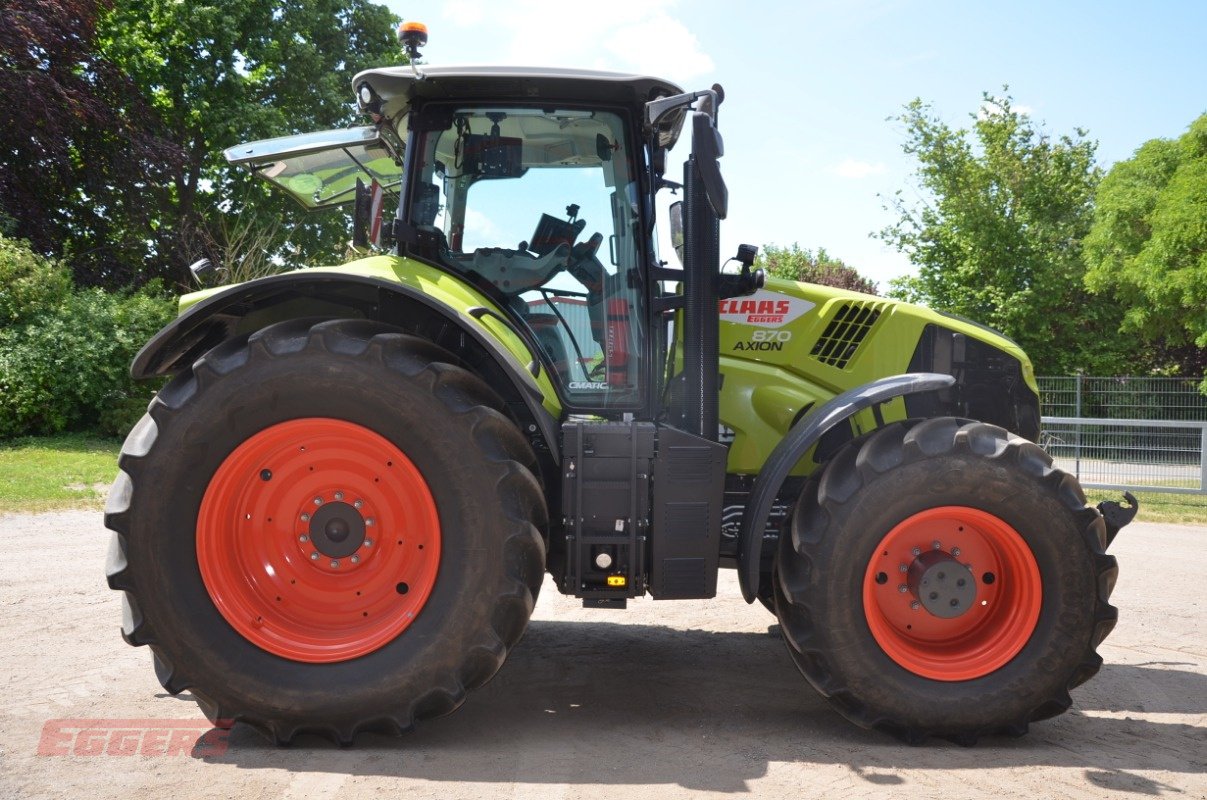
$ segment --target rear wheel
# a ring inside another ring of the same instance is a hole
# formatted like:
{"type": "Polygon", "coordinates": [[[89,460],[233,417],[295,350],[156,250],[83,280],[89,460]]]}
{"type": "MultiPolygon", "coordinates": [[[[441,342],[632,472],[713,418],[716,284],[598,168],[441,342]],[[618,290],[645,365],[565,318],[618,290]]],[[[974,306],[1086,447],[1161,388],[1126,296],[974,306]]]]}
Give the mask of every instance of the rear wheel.
{"type": "Polygon", "coordinates": [[[108,573],[111,587],[125,591],[123,635],[132,644],[150,644],[159,680],[172,694],[188,689],[214,722],[246,721],[280,742],[311,730],[348,744],[359,730],[402,731],[417,719],[448,713],[495,673],[527,624],[543,575],[545,507],[530,448],[489,387],[429,342],[364,321],[290,321],[217,347],[164,389],[126,441],[105,522],[114,532],[108,573]]]}
{"type": "Polygon", "coordinates": [[[966,743],[989,733],[1023,734],[1029,722],[1060,714],[1072,704],[1068,690],[1094,675],[1102,662],[1095,649],[1115,624],[1116,612],[1108,601],[1117,570],[1114,559],[1104,554],[1106,532],[1100,514],[1088,506],[1076,480],[1051,466],[1051,459],[1033,444],[992,425],[947,418],[896,424],[847,445],[806,488],[793,517],[792,535],[782,538],[777,560],[776,606],[790,654],[810,683],[847,717],[861,726],[883,729],[911,742],[938,735],[966,743]]]}

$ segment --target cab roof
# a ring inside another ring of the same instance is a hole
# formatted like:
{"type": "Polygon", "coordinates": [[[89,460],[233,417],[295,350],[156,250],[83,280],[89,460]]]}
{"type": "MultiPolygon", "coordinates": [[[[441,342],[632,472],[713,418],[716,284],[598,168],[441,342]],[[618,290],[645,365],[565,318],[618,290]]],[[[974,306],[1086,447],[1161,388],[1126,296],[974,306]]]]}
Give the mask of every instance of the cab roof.
{"type": "MultiPolygon", "coordinates": [[[[362,111],[367,110],[359,95],[361,87],[367,84],[382,101],[382,114],[393,120],[406,114],[413,103],[429,100],[503,100],[525,102],[545,100],[594,104],[598,103],[628,106],[639,112],[645,103],[658,97],[680,94],[684,89],[669,81],[645,75],[573,69],[507,66],[435,66],[420,65],[418,78],[410,65],[371,69],[360,72],[353,78],[353,87],[362,111]]],[[[660,143],[668,147],[674,143],[682,123],[682,115],[674,115],[658,128],[660,143]]]]}

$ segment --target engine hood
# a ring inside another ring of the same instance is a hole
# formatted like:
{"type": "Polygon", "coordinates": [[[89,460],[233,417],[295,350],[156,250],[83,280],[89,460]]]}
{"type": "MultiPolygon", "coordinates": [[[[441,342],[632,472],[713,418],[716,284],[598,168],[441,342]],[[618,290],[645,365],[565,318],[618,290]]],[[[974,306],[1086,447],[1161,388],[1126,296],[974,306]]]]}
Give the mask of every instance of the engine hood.
{"type": "Polygon", "coordinates": [[[770,278],[762,289],[751,296],[720,300],[722,358],[754,361],[789,370],[838,392],[886,375],[907,372],[929,326],[984,344],[1017,360],[1025,383],[1038,394],[1031,362],[1019,346],[1003,334],[978,323],[905,302],[813,284],[770,278]]]}

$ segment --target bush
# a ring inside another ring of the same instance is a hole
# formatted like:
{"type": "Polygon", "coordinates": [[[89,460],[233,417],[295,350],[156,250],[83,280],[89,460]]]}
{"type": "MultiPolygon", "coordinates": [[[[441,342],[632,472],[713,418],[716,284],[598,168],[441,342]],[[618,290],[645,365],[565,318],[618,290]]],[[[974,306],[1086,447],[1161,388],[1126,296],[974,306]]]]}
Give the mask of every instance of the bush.
{"type": "Polygon", "coordinates": [[[24,241],[7,238],[0,234],[0,331],[59,306],[70,295],[72,287],[70,271],[58,262],[35,254],[24,241]]]}
{"type": "Polygon", "coordinates": [[[69,282],[64,293],[57,277],[64,267],[34,256],[35,261],[18,257],[26,274],[43,276],[46,291],[39,291],[35,283],[26,283],[19,293],[6,294],[8,318],[18,322],[0,327],[0,438],[28,435],[45,435],[70,431],[90,431],[116,436],[128,430],[145,408],[157,386],[130,380],[128,366],[140,347],[173,316],[173,304],[150,290],[131,294],[107,293],[97,288],[72,291],[69,282]]]}

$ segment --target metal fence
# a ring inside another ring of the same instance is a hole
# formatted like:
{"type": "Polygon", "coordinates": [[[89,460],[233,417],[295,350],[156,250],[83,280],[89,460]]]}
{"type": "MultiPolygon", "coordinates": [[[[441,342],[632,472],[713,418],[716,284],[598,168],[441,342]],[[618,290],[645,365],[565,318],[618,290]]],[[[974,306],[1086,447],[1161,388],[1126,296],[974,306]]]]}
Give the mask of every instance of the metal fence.
{"type": "Polygon", "coordinates": [[[1053,416],[1151,420],[1186,420],[1207,421],[1207,398],[1199,389],[1202,378],[1049,376],[1037,377],[1044,413],[1053,416]]]}
{"type": "Polygon", "coordinates": [[[1207,494],[1207,398],[1199,390],[1200,379],[1131,377],[1105,378],[1072,376],[1038,378],[1044,415],[1041,442],[1061,468],[1076,475],[1084,487],[1093,488],[1207,494]]]}

